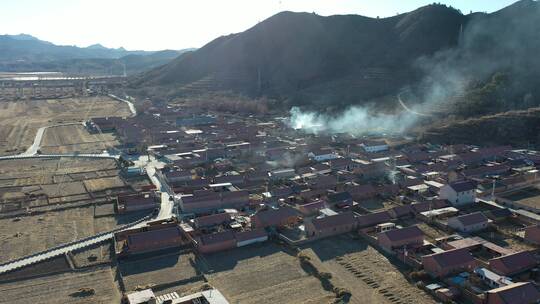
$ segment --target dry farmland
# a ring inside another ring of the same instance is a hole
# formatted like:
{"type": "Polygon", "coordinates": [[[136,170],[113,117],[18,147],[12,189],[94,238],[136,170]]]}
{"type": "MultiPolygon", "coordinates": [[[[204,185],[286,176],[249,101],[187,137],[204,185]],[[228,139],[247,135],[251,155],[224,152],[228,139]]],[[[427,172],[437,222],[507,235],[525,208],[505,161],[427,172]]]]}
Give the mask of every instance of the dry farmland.
{"type": "Polygon", "coordinates": [[[54,204],[87,201],[97,197],[102,197],[130,189],[118,175],[119,171],[114,160],[63,158],[61,159],[34,159],[2,161],[0,168],[0,201],[4,202],[0,207],[0,211],[5,212],[19,209],[41,207],[54,204]]]}
{"type": "Polygon", "coordinates": [[[29,216],[25,216],[18,218],[10,218],[0,219],[0,260],[5,261],[28,255],[53,247],[57,245],[93,235],[102,232],[110,230],[130,220],[134,220],[137,215],[126,215],[122,217],[109,216],[105,217],[94,218],[94,207],[83,207],[81,208],[70,209],[29,216]]]}
{"type": "Polygon", "coordinates": [[[359,240],[354,240],[348,236],[341,236],[322,240],[306,245],[306,249],[312,256],[316,256],[321,265],[320,271],[331,272],[336,281],[341,282],[342,286],[352,291],[350,303],[391,304],[399,304],[414,303],[421,304],[436,303],[433,299],[422,291],[407,281],[399,269],[384,256],[372,247],[359,240]]]}
{"type": "MultiPolygon", "coordinates": [[[[20,153],[30,146],[34,139],[38,128],[54,124],[77,122],[93,117],[112,116],[129,116],[130,112],[128,106],[124,103],[115,100],[105,96],[97,96],[95,97],[86,97],[59,99],[10,101],[0,102],[0,155],[6,155],[20,153]]],[[[87,136],[78,139],[85,145],[82,140],[93,140],[87,136]]]]}
{"type": "Polygon", "coordinates": [[[220,290],[231,303],[331,303],[334,298],[334,294],[323,289],[320,280],[306,273],[301,267],[297,257],[285,252],[278,246],[270,243],[261,245],[254,245],[206,256],[206,260],[211,271],[207,277],[209,284],[220,290]]]}
{"type": "Polygon", "coordinates": [[[158,291],[164,289],[174,287],[174,291],[181,293],[186,284],[196,283],[203,284],[202,275],[198,270],[196,258],[193,253],[178,253],[178,249],[175,249],[176,252],[170,252],[167,254],[157,255],[153,254],[145,257],[135,257],[135,259],[125,260],[120,261],[118,266],[120,270],[126,290],[131,291],[143,286],[154,286],[154,290],[158,291]]]}
{"type": "Polygon", "coordinates": [[[0,303],[18,304],[37,303],[43,304],[64,303],[120,303],[121,296],[110,267],[103,267],[96,269],[82,272],[70,273],[70,272],[31,279],[18,281],[10,283],[0,284],[0,303]],[[95,291],[95,295],[83,296],[77,293],[80,288],[90,288],[95,291]]]}
{"type": "Polygon", "coordinates": [[[45,154],[58,154],[78,152],[85,153],[100,153],[105,150],[118,144],[118,142],[113,134],[109,133],[101,134],[90,134],[84,126],[79,124],[72,125],[68,125],[51,127],[46,129],[41,144],[41,151],[45,154]]]}

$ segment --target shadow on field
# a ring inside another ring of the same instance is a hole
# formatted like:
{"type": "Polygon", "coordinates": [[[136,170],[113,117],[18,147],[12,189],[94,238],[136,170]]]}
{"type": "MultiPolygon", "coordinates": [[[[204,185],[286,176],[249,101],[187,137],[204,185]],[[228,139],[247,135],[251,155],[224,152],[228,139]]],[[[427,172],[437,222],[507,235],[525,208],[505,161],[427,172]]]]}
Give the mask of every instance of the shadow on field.
{"type": "Polygon", "coordinates": [[[164,251],[160,252],[158,256],[155,256],[155,251],[153,256],[149,254],[145,255],[139,255],[122,260],[119,264],[120,269],[123,276],[127,276],[141,273],[154,271],[162,269],[169,268],[173,267],[178,264],[180,258],[186,258],[181,255],[176,247],[175,253],[167,254],[164,251]]]}
{"type": "Polygon", "coordinates": [[[340,235],[308,243],[302,246],[302,249],[312,249],[321,261],[331,260],[344,255],[365,250],[369,246],[366,242],[362,240],[357,237],[353,237],[349,235],[340,235]]]}
{"type": "Polygon", "coordinates": [[[280,252],[284,252],[283,248],[276,244],[269,242],[260,244],[256,244],[244,247],[236,248],[231,250],[210,254],[204,255],[204,258],[210,269],[216,272],[230,270],[236,267],[239,261],[256,257],[264,257],[280,252]]]}

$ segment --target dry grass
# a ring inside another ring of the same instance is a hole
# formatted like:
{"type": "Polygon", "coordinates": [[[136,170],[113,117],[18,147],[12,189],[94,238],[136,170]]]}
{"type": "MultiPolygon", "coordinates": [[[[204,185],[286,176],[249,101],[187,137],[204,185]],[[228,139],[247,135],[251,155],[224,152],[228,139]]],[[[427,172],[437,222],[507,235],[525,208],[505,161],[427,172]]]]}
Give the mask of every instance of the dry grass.
{"type": "Polygon", "coordinates": [[[0,155],[8,155],[23,152],[33,141],[39,127],[61,123],[78,122],[92,117],[113,116],[130,116],[129,107],[124,103],[112,99],[104,96],[98,96],[96,97],[86,97],[59,99],[0,102],[0,134],[3,135],[0,139],[0,155]]]}
{"type": "Polygon", "coordinates": [[[75,273],[67,273],[14,282],[5,284],[0,284],[0,303],[18,304],[37,303],[43,304],[54,303],[119,303],[121,295],[115,282],[110,268],[107,267],[99,270],[75,273]],[[76,292],[81,288],[91,288],[95,290],[95,295],[84,297],[76,297],[71,294],[76,292]]]}
{"type": "Polygon", "coordinates": [[[107,217],[93,218],[93,207],[83,207],[85,208],[71,209],[47,213],[38,215],[21,217],[17,220],[13,219],[0,219],[0,260],[5,261],[17,258],[50,248],[60,244],[93,235],[102,232],[110,230],[117,226],[117,220],[113,217],[107,217]]]}
{"type": "Polygon", "coordinates": [[[41,151],[46,154],[56,154],[77,152],[86,153],[100,153],[104,150],[118,144],[118,142],[113,134],[109,133],[101,134],[90,134],[84,126],[80,125],[68,125],[64,126],[60,126],[47,128],[44,134],[41,144],[41,151]]]}
{"type": "Polygon", "coordinates": [[[316,261],[322,265],[320,270],[332,273],[336,282],[341,281],[342,287],[346,288],[352,292],[350,303],[396,304],[405,303],[430,304],[435,302],[432,298],[408,282],[398,268],[376,250],[362,241],[354,240],[347,236],[341,236],[322,240],[306,245],[306,251],[317,257],[316,261]]]}
{"type": "Polygon", "coordinates": [[[195,255],[192,253],[181,253],[176,252],[157,256],[141,257],[135,257],[134,259],[124,260],[119,263],[119,268],[121,272],[125,286],[127,291],[135,290],[139,286],[143,286],[151,284],[159,287],[161,285],[173,285],[177,286],[196,281],[202,282],[200,275],[195,265],[195,255]]]}
{"type": "MultiPolygon", "coordinates": [[[[92,196],[104,196],[109,190],[112,194],[124,190],[126,185],[118,175],[116,164],[113,160],[97,160],[65,158],[61,159],[43,159],[2,161],[0,168],[0,198],[5,202],[13,202],[21,205],[12,208],[20,208],[33,207],[92,199],[92,196]],[[36,201],[24,195],[31,195],[42,198],[36,201]]],[[[9,209],[6,204],[1,204],[0,209],[4,213],[9,209]]]]}
{"type": "Polygon", "coordinates": [[[208,275],[209,283],[219,289],[231,303],[330,303],[334,297],[333,293],[324,290],[319,280],[305,272],[301,267],[297,258],[284,252],[276,245],[268,243],[266,244],[249,246],[207,256],[208,264],[215,272],[208,275]]]}
{"type": "Polygon", "coordinates": [[[118,176],[114,176],[112,177],[108,177],[96,179],[86,180],[85,179],[84,184],[89,192],[96,192],[103,191],[107,189],[124,187],[125,185],[124,181],[119,177],[118,176]]]}

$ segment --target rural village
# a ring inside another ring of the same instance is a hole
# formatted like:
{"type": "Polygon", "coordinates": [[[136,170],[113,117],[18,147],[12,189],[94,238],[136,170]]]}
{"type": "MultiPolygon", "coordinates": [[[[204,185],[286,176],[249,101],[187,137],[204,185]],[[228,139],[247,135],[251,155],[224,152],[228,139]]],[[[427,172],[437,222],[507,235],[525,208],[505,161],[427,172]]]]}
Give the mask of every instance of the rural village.
{"type": "Polygon", "coordinates": [[[348,134],[310,134],[291,128],[288,118],[272,115],[242,115],[231,112],[204,110],[189,103],[138,101],[134,107],[131,97],[103,94],[98,84],[82,93],[76,89],[30,92],[42,96],[31,100],[18,97],[25,89],[8,90],[8,99],[0,102],[3,117],[0,192],[0,300],[12,303],[81,303],[97,303],[115,298],[128,304],[149,303],[471,303],[477,304],[536,303],[539,299],[540,194],[538,175],[540,152],[506,146],[438,145],[418,143],[404,135],[376,133],[359,137],[348,134]],[[23,121],[10,120],[21,108],[29,114],[38,103],[42,109],[23,121]],[[50,109],[63,108],[60,114],[50,109]]]}

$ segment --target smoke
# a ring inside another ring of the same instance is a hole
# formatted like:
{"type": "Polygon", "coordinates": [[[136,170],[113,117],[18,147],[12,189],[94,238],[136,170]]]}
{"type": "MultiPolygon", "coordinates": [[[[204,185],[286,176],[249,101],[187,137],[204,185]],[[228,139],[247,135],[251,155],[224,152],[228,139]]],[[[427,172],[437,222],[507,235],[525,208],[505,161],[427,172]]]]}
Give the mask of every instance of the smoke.
{"type": "Polygon", "coordinates": [[[403,112],[399,114],[372,113],[369,109],[363,107],[353,106],[338,114],[325,114],[312,111],[303,111],[297,107],[293,107],[290,111],[290,115],[289,124],[292,128],[315,134],[326,133],[330,134],[337,133],[348,133],[354,135],[360,135],[368,133],[380,133],[385,132],[396,133],[400,133],[405,131],[417,121],[417,115],[407,112],[403,112]]]}
{"type": "Polygon", "coordinates": [[[462,96],[474,83],[488,80],[494,73],[501,72],[510,75],[511,87],[520,92],[533,89],[538,86],[538,81],[531,80],[531,73],[536,73],[540,67],[538,57],[540,50],[540,40],[538,36],[540,29],[540,6],[538,2],[525,0],[517,3],[498,12],[490,14],[475,14],[467,16],[467,20],[459,34],[458,45],[452,48],[440,51],[432,56],[419,58],[415,63],[415,67],[419,69],[425,76],[421,82],[419,91],[425,107],[437,107],[454,97],[462,96]]]}
{"type": "Polygon", "coordinates": [[[475,84],[487,80],[497,72],[503,72],[510,76],[509,91],[516,92],[513,96],[540,96],[540,62],[538,58],[540,54],[540,5],[537,1],[524,0],[493,14],[480,13],[464,16],[462,27],[455,32],[459,36],[457,46],[439,51],[432,55],[419,58],[413,63],[413,68],[421,73],[421,80],[414,84],[414,91],[405,86],[396,97],[396,106],[403,111],[397,114],[387,114],[375,112],[366,107],[356,106],[349,107],[338,114],[329,114],[310,111],[303,111],[299,108],[295,107],[290,110],[290,126],[295,129],[300,129],[310,133],[349,133],[355,135],[376,132],[403,133],[419,122],[423,116],[432,116],[432,113],[449,113],[453,105],[450,101],[454,98],[463,96],[475,84]]]}

